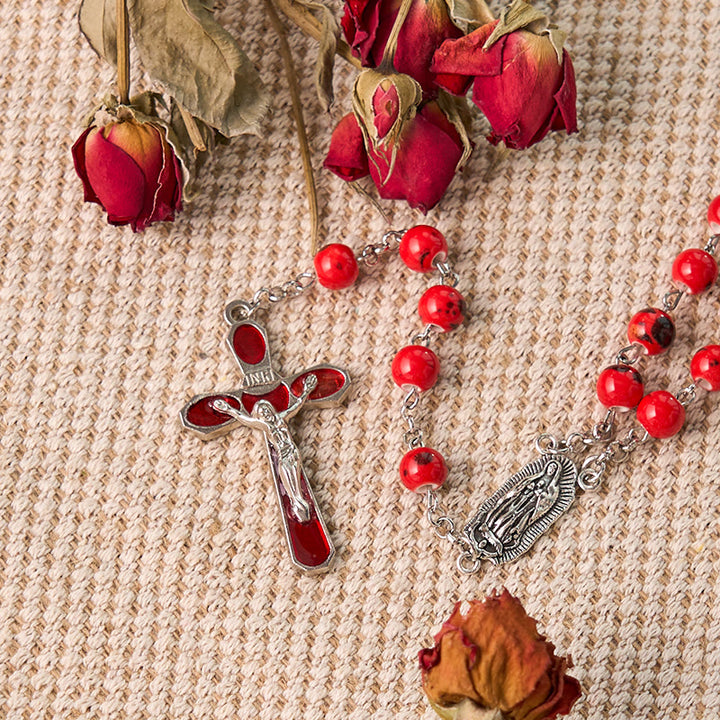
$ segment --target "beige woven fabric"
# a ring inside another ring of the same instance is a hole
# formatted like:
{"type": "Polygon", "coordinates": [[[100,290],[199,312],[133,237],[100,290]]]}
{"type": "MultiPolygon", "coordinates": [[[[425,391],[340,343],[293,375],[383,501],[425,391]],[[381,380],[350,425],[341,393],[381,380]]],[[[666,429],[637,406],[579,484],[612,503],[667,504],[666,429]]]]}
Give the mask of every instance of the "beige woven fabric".
{"type": "MultiPolygon", "coordinates": [[[[572,718],[717,718],[720,712],[719,485],[720,398],[700,395],[679,438],[647,445],[610,474],[599,491],[586,493],[533,550],[514,564],[467,577],[457,573],[452,550],[427,527],[418,498],[401,489],[395,471],[401,454],[400,393],[388,377],[391,357],[418,326],[414,304],[429,282],[392,259],[345,293],[313,292],[274,309],[267,323],[277,362],[288,374],[321,360],[347,366],[357,385],[347,407],[304,413],[294,429],[340,554],[335,571],[318,578],[298,575],[288,562],[261,438],[248,429],[205,444],[179,428],[178,411],[195,392],[237,387],[238,373],[224,346],[226,301],[296,274],[310,263],[302,179],[275,40],[259,4],[229,2],[219,16],[238,36],[274,93],[274,115],[262,125],[266,137],[234,139],[205,170],[200,195],[172,225],[151,227],[143,236],[107,226],[97,205],[84,205],[69,153],[84,114],[112,83],[112,75],[77,34],[74,1],[4,0],[1,22],[0,259],[0,716],[9,720],[72,719],[430,719],[415,658],[458,600],[476,598],[504,585],[518,595],[562,653],[571,653],[585,693],[572,718]]],[[[528,151],[499,159],[483,140],[484,124],[475,121],[476,153],[429,220],[446,232],[473,315],[464,328],[438,341],[443,379],[423,403],[421,420],[429,442],[447,456],[452,474],[441,497],[453,516],[466,517],[506,478],[535,456],[531,443],[540,432],[568,433],[603,417],[594,395],[595,377],[621,347],[628,317],[666,291],[671,262],[679,250],[704,243],[706,204],[720,189],[718,173],[720,5],[707,2],[578,1],[551,4],[554,21],[571,31],[581,130],[571,138],[555,135],[528,151]]],[[[677,340],[670,353],[643,365],[648,387],[678,389],[687,382],[692,350],[720,339],[720,289],[680,304],[677,340]]],[[[360,248],[388,227],[375,210],[334,176],[318,173],[324,237],[360,248]]],[[[339,105],[329,116],[318,111],[308,69],[302,83],[316,167],[320,167],[332,126],[347,108],[352,74],[343,68],[336,83],[339,105]]],[[[290,40],[299,65],[310,63],[315,46],[295,33],[290,40]]],[[[384,204],[394,228],[422,219],[399,205],[384,204]]]]}

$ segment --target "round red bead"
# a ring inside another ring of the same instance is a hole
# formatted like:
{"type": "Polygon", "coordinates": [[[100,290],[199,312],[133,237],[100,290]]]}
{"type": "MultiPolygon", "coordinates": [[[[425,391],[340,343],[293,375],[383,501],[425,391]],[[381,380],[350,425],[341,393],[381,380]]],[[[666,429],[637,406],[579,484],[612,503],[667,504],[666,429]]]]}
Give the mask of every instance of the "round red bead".
{"type": "Polygon", "coordinates": [[[716,233],[720,231],[720,196],[716,196],[711,202],[708,209],[707,217],[711,230],[716,233]]]}
{"type": "Polygon", "coordinates": [[[638,406],[637,411],[637,418],[639,422],[652,437],[660,439],[668,438],[676,434],[681,428],[685,419],[685,409],[675,396],[666,391],[654,391],[645,396],[638,406]]]}
{"type": "Polygon", "coordinates": [[[320,250],[314,258],[314,265],[319,283],[324,287],[335,290],[351,286],[358,277],[359,269],[357,261],[351,248],[346,245],[338,243],[333,243],[320,250]]]}
{"type": "Polygon", "coordinates": [[[597,394],[600,401],[606,407],[626,411],[636,407],[643,397],[644,387],[640,373],[629,365],[619,364],[604,369],[598,378],[597,387],[597,394]]]}
{"type": "Polygon", "coordinates": [[[423,323],[437,326],[444,332],[448,332],[458,327],[464,321],[465,303],[464,298],[455,288],[445,285],[436,285],[429,288],[421,297],[418,307],[419,314],[423,323]]]}
{"type": "Polygon", "coordinates": [[[718,266],[714,258],[708,253],[700,249],[688,249],[679,254],[673,263],[672,272],[673,279],[683,290],[692,295],[701,293],[709,289],[716,282],[718,275],[718,266]]]}
{"type": "Polygon", "coordinates": [[[427,347],[420,345],[411,345],[403,348],[398,352],[393,360],[391,369],[393,378],[396,384],[401,387],[408,386],[415,386],[421,391],[426,391],[434,385],[438,377],[440,369],[440,363],[435,353],[427,347]]]}
{"type": "Polygon", "coordinates": [[[446,481],[448,470],[442,455],[435,450],[427,447],[420,447],[410,450],[402,459],[400,465],[400,478],[405,487],[414,492],[422,492],[428,489],[434,489],[439,487],[446,481]]]}
{"type": "Polygon", "coordinates": [[[711,391],[716,391],[720,390],[720,345],[708,345],[697,351],[692,359],[690,368],[693,379],[696,384],[706,390],[711,391]]]}
{"type": "Polygon", "coordinates": [[[628,338],[631,343],[638,343],[645,349],[648,355],[657,355],[666,351],[673,342],[675,335],[675,328],[671,317],[662,310],[655,308],[646,308],[633,316],[628,327],[628,338]]]}
{"type": "Polygon", "coordinates": [[[447,259],[448,247],[445,237],[435,228],[425,225],[418,225],[406,231],[400,242],[399,253],[402,260],[411,270],[423,273],[428,272],[434,269],[434,260],[443,262],[447,259]]]}

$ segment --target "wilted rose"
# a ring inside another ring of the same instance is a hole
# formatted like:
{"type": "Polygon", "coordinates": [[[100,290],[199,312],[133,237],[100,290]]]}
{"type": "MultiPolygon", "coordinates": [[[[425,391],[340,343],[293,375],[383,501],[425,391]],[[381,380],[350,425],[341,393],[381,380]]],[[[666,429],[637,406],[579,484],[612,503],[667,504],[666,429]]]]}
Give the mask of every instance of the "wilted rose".
{"type": "Polygon", "coordinates": [[[553,645],[537,632],[536,621],[529,617],[518,600],[505,590],[498,596],[490,596],[484,602],[472,601],[468,613],[463,614],[459,603],[436,637],[434,647],[421,650],[419,656],[425,693],[438,714],[449,720],[486,717],[507,720],[550,720],[568,712],[581,693],[579,682],[565,673],[572,663],[555,655],[553,645]]]}
{"type": "MultiPolygon", "coordinates": [[[[429,70],[433,54],[446,38],[459,38],[463,33],[452,21],[446,0],[413,0],[407,16],[400,31],[393,63],[396,70],[416,79],[425,91],[433,90],[434,74],[429,70]]],[[[346,0],[344,15],[341,22],[347,42],[365,66],[376,67],[380,65],[386,45],[401,4],[401,0],[346,0]]]]}
{"type": "Polygon", "coordinates": [[[469,153],[470,145],[460,119],[452,116],[452,107],[445,111],[438,101],[422,101],[422,89],[411,77],[401,74],[389,74],[368,70],[361,74],[355,86],[353,102],[354,112],[344,117],[333,133],[324,166],[349,182],[370,174],[381,197],[388,199],[404,199],[412,206],[426,212],[440,200],[457,170],[469,153]]]}
{"type": "Polygon", "coordinates": [[[135,232],[142,231],[153,222],[174,220],[175,212],[182,209],[183,169],[167,138],[167,131],[162,124],[151,121],[142,121],[131,115],[121,118],[108,118],[107,124],[89,126],[71,148],[76,171],[83,183],[85,201],[98,203],[106,210],[110,225],[130,225],[135,232]]]}
{"type": "Polygon", "coordinates": [[[457,94],[463,94],[474,79],[472,100],[486,116],[493,130],[489,140],[494,143],[503,142],[510,148],[526,148],[542,139],[549,131],[565,129],[569,133],[577,131],[575,76],[570,56],[562,47],[565,35],[549,23],[544,15],[520,0],[515,0],[499,21],[488,23],[462,38],[446,41],[435,54],[432,66],[438,84],[457,94]]]}

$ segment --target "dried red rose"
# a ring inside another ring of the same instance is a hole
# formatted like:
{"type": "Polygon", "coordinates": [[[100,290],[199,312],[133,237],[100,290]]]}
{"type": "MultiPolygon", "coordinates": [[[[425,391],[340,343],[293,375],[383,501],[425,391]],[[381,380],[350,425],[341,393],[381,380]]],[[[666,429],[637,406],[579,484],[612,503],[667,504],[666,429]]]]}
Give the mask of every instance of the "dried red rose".
{"type": "Polygon", "coordinates": [[[542,139],[549,131],[565,129],[569,133],[577,131],[575,76],[570,56],[562,47],[565,34],[550,24],[545,16],[521,0],[515,0],[499,21],[488,23],[462,38],[446,41],[435,54],[431,69],[437,74],[436,83],[454,94],[463,94],[474,79],[472,100],[486,116],[494,130],[488,139],[494,143],[503,142],[510,148],[526,148],[542,139]]]}
{"type": "Polygon", "coordinates": [[[489,596],[484,602],[472,601],[468,613],[463,615],[458,602],[451,616],[436,636],[435,647],[421,650],[419,656],[425,693],[436,711],[444,718],[496,717],[500,720],[550,720],[568,712],[581,693],[579,682],[565,673],[572,661],[555,656],[553,645],[537,632],[536,621],[529,617],[518,600],[505,590],[498,596],[489,596]]]}
{"type": "MultiPolygon", "coordinates": [[[[413,0],[407,16],[400,31],[393,63],[396,70],[416,79],[426,92],[434,89],[434,76],[429,67],[434,52],[446,38],[459,38],[464,33],[452,22],[446,0],[413,0]]],[[[344,14],[341,22],[347,42],[365,66],[376,67],[380,65],[386,45],[401,4],[401,0],[346,0],[344,14]]]]}
{"type": "Polygon", "coordinates": [[[386,74],[368,69],[356,81],[353,101],[354,113],[345,116],[334,131],[324,166],[347,181],[353,181],[370,174],[381,197],[388,199],[405,199],[412,206],[426,212],[440,200],[459,166],[465,161],[471,145],[458,117],[451,119],[452,107],[447,111],[436,101],[423,101],[421,87],[409,76],[397,73],[386,74]]]}
{"type": "Polygon", "coordinates": [[[100,126],[93,125],[83,132],[72,148],[76,172],[84,184],[84,201],[99,203],[108,214],[108,223],[115,225],[130,225],[135,232],[142,231],[153,222],[174,220],[174,213],[182,209],[183,172],[181,164],[167,138],[166,128],[162,124],[151,121],[138,120],[133,113],[120,118],[107,116],[107,124],[100,126]]]}

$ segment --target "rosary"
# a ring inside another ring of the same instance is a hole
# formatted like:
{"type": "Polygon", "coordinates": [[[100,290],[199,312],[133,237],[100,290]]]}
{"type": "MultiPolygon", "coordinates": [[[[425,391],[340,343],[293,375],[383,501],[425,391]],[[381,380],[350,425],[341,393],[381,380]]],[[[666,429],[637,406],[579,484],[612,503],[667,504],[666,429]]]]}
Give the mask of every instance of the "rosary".
{"type": "MultiPolygon", "coordinates": [[[[279,286],[258,289],[250,301],[233,300],[224,311],[230,330],[226,341],[241,370],[241,389],[194,396],[181,411],[182,424],[207,440],[243,424],[263,432],[291,561],[305,572],[318,573],[329,569],[336,554],[287,422],[304,407],[326,407],[343,401],[351,381],[345,370],[323,363],[289,376],[280,375],[272,366],[266,330],[255,317],[257,311],[308,291],[316,282],[331,290],[350,287],[358,278],[360,264],[371,269],[381,258],[398,249],[401,260],[411,271],[440,274],[440,284],[433,285],[421,296],[417,310],[424,327],[394,357],[391,376],[404,393],[400,413],[407,428],[402,439],[409,449],[400,462],[400,478],[405,487],[423,496],[427,517],[436,533],[458,549],[457,567],[464,573],[475,573],[485,559],[499,565],[521,556],[571,505],[577,492],[597,489],[611,465],[625,461],[633,450],[653,439],[670,438],[680,430],[685,420],[685,407],[696,399],[699,390],[720,391],[720,345],[707,345],[696,352],[690,364],[692,382],[674,394],[660,389],[645,394],[644,383],[636,367],[641,357],[663,354],[674,341],[675,327],[671,314],[684,296],[706,292],[719,277],[715,256],[720,234],[713,234],[704,247],[682,251],[672,265],[673,288],[662,297],[662,308],[650,307],[638,311],[628,323],[628,343],[598,376],[597,395],[607,414],[588,431],[575,431],[564,437],[543,433],[534,442],[539,456],[510,477],[480,507],[461,529],[439,509],[438,490],[448,477],[443,455],[426,445],[414,415],[423,394],[435,384],[440,372],[440,361],[430,346],[438,335],[452,331],[463,322],[465,302],[457,288],[460,278],[448,262],[448,246],[442,234],[431,226],[419,225],[405,231],[387,231],[378,243],[367,245],[357,257],[347,245],[336,243],[326,246],[314,258],[314,268],[279,286]],[[618,428],[621,418],[634,412],[640,428],[632,427],[623,435],[618,428]]],[[[712,229],[720,227],[720,196],[709,205],[708,218],[712,229]]]]}

